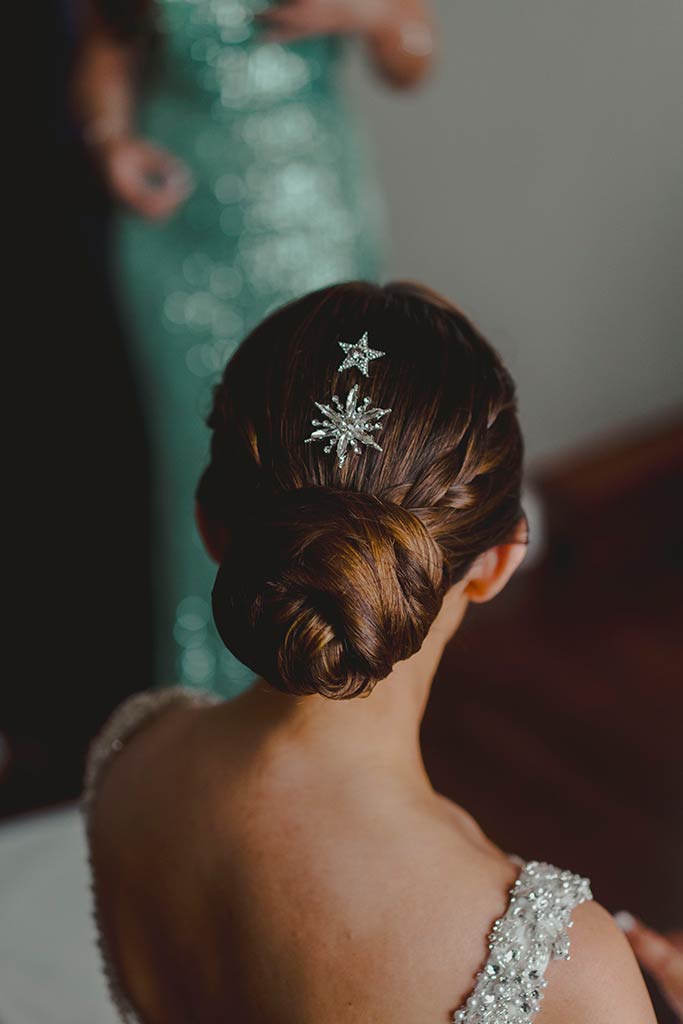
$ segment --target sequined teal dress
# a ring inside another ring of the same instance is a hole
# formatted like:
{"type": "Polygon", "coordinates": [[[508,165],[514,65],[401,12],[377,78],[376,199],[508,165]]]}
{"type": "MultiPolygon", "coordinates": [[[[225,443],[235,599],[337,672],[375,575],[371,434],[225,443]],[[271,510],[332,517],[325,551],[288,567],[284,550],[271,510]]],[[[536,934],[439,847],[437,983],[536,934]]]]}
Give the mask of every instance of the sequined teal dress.
{"type": "Polygon", "coordinates": [[[209,436],[205,423],[214,382],[243,335],[272,308],[311,289],[345,279],[378,277],[381,255],[381,202],[363,141],[343,101],[337,76],[340,41],[324,37],[286,46],[260,42],[252,14],[264,6],[254,0],[163,0],[158,4],[159,44],[139,100],[138,133],[170,150],[189,166],[196,187],[186,204],[167,222],[161,225],[122,215],[117,232],[117,268],[133,363],[146,413],[152,463],[157,682],[202,686],[226,697],[238,693],[254,676],[224,649],[210,619],[210,597],[215,571],[199,540],[193,517],[194,488],[207,459],[209,436]]]}

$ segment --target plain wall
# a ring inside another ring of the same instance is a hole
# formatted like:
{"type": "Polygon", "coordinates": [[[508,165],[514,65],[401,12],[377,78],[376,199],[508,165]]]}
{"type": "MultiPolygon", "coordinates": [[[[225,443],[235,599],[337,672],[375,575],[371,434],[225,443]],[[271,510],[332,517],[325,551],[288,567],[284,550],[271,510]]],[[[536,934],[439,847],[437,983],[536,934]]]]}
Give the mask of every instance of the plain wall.
{"type": "Polygon", "coordinates": [[[679,0],[574,0],[564,4],[553,0],[442,0],[437,5],[439,59],[432,79],[417,91],[397,93],[378,85],[357,53],[346,69],[351,93],[368,126],[386,190],[391,236],[390,276],[420,279],[462,304],[501,351],[517,380],[529,455],[538,458],[675,409],[683,397],[683,3],[679,0]]]}

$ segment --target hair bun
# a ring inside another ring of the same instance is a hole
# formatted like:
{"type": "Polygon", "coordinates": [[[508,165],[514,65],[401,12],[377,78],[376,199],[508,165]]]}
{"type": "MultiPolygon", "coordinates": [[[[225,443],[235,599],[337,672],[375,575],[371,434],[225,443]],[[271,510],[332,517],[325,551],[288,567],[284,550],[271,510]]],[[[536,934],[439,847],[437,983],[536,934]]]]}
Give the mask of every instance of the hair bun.
{"type": "Polygon", "coordinates": [[[214,617],[222,639],[237,657],[279,689],[296,694],[318,693],[331,698],[347,698],[369,692],[376,682],[388,676],[395,664],[418,651],[439,610],[446,587],[443,554],[417,516],[399,505],[365,493],[315,487],[287,492],[265,502],[235,534],[218,573],[213,592],[214,617]]]}

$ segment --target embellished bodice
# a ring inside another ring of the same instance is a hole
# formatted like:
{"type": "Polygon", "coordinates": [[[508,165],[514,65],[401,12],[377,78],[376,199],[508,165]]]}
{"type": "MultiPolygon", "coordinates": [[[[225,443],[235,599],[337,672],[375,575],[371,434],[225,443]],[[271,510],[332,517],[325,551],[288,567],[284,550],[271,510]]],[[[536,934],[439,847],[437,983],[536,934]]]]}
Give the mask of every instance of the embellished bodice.
{"type": "MultiPolygon", "coordinates": [[[[551,960],[569,960],[571,918],[575,907],[592,899],[589,880],[541,861],[521,862],[520,873],[512,888],[505,913],[493,925],[489,940],[489,957],[477,976],[471,995],[452,1017],[453,1024],[531,1024],[539,1011],[547,983],[545,974],[551,960]]],[[[130,697],[115,711],[91,746],[87,760],[82,805],[88,841],[99,782],[108,763],[143,726],[174,704],[181,703],[198,706],[218,703],[221,699],[207,692],[183,687],[171,687],[161,690],[144,692],[130,697]]],[[[104,972],[114,1006],[124,1024],[141,1024],[118,978],[102,927],[96,881],[91,858],[91,884],[93,896],[93,911],[104,972]]]]}

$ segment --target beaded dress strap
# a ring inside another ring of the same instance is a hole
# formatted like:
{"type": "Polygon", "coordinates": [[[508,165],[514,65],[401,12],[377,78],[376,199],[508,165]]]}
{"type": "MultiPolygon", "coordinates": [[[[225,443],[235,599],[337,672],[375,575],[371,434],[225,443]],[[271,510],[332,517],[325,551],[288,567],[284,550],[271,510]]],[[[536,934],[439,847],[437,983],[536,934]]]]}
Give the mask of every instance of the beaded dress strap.
{"type": "Polygon", "coordinates": [[[453,1024],[529,1024],[540,1010],[546,981],[544,976],[551,959],[569,960],[571,916],[577,906],[592,899],[589,881],[569,871],[562,870],[546,863],[531,861],[524,865],[510,893],[510,899],[505,914],[494,923],[489,939],[489,957],[482,971],[478,973],[474,990],[463,1007],[452,1016],[453,1024]]]}
{"type": "Polygon", "coordinates": [[[92,897],[92,912],[103,971],[111,1000],[120,1019],[125,1024],[141,1024],[120,983],[111,953],[104,937],[100,904],[94,870],[91,839],[92,811],[102,775],[113,757],[124,748],[126,741],[170,706],[181,703],[199,706],[219,703],[221,699],[207,692],[180,686],[175,686],[157,690],[145,691],[131,695],[112,713],[100,732],[91,743],[86,760],[84,787],[80,803],[85,825],[92,897]]]}

